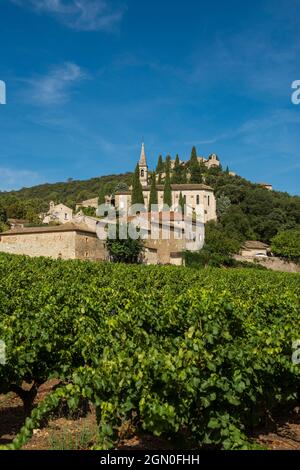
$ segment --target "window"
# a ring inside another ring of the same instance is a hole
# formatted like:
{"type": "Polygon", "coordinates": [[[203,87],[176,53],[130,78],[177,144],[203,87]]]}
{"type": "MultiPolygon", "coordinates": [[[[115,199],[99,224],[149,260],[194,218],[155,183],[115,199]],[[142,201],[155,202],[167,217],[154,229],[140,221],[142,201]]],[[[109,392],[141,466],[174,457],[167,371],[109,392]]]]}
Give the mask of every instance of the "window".
{"type": "Polygon", "coordinates": [[[68,218],[68,214],[66,212],[65,214],[65,220],[69,219],[68,218]]]}
{"type": "Polygon", "coordinates": [[[144,169],[142,169],[141,172],[141,177],[144,177],[144,169]]]}
{"type": "Polygon", "coordinates": [[[196,204],[199,205],[200,203],[200,197],[198,194],[196,197],[196,204]]]}
{"type": "Polygon", "coordinates": [[[207,199],[208,203],[208,207],[210,204],[210,197],[209,195],[207,199]]]}

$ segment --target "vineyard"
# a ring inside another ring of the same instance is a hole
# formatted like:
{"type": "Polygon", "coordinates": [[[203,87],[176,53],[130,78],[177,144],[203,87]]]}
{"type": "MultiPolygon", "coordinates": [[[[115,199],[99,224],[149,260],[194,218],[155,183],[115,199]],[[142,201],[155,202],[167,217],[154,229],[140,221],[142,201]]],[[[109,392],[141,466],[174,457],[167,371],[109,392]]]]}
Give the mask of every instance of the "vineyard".
{"type": "Polygon", "coordinates": [[[181,437],[197,448],[241,449],[255,447],[250,438],[251,431],[277,408],[299,404],[300,382],[300,366],[292,363],[292,342],[300,338],[300,275],[253,270],[195,269],[166,266],[134,266],[44,259],[0,254],[0,339],[6,344],[6,363],[0,366],[0,393],[16,392],[22,400],[27,418],[17,437],[6,448],[21,449],[29,439],[33,431],[47,416],[64,403],[72,410],[78,410],[86,400],[95,407],[99,432],[96,449],[113,449],[118,442],[120,425],[128,420],[136,429],[167,438],[181,437]],[[34,408],[33,402],[40,385],[53,378],[60,379],[59,386],[34,408]]]}

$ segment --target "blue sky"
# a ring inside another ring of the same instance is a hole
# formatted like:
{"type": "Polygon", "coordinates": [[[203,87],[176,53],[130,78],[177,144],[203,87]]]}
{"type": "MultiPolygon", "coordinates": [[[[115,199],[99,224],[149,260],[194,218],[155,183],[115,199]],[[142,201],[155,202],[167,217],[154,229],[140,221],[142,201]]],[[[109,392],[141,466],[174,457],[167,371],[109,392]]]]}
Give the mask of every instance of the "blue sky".
{"type": "Polygon", "coordinates": [[[144,138],[149,165],[155,167],[159,153],[188,159],[193,143],[200,155],[218,154],[224,166],[253,181],[267,181],[277,189],[300,195],[300,107],[291,103],[291,83],[300,78],[300,0],[216,0],[212,2],[194,0],[0,0],[0,79],[7,83],[7,105],[0,105],[0,191],[47,182],[63,181],[70,177],[80,179],[132,170],[139,156],[141,140],[144,138]]]}

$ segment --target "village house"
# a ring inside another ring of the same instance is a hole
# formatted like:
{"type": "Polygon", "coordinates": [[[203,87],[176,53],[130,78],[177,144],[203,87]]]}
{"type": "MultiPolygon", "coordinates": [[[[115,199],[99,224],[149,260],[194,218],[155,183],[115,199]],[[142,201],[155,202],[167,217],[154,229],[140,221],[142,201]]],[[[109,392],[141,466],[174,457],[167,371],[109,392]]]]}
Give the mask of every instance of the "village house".
{"type": "Polygon", "coordinates": [[[55,205],[53,201],[51,201],[49,206],[49,210],[48,213],[43,215],[42,220],[44,224],[48,224],[51,222],[55,222],[59,224],[65,224],[71,221],[73,217],[73,210],[65,205],[63,204],[59,204],[55,205]]]}
{"type": "Polygon", "coordinates": [[[76,212],[83,208],[87,208],[91,207],[95,209],[99,208],[98,207],[98,197],[95,197],[81,202],[76,204],[76,212]]]}
{"type": "Polygon", "coordinates": [[[243,245],[240,253],[242,257],[247,258],[263,257],[267,257],[269,252],[270,252],[270,246],[262,242],[255,240],[247,240],[249,241],[245,241],[243,245]]]}

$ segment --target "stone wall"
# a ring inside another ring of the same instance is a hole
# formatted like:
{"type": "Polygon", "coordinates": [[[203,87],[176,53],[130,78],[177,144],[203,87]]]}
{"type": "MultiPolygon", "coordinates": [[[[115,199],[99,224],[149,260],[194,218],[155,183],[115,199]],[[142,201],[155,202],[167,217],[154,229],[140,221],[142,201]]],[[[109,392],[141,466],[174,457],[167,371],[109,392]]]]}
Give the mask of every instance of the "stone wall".
{"type": "MultiPolygon", "coordinates": [[[[176,253],[180,252],[185,249],[185,239],[180,239],[182,240],[175,239],[174,234],[175,232],[171,230],[170,233],[170,239],[163,239],[161,238],[156,240],[154,239],[145,240],[145,246],[153,250],[156,250],[156,257],[152,256],[149,256],[149,260],[153,262],[154,258],[156,262],[155,264],[179,264],[178,257],[171,257],[171,253],[176,253]]],[[[160,238],[161,236],[161,230],[160,232],[160,238]]]]}
{"type": "Polygon", "coordinates": [[[300,271],[300,265],[292,262],[287,262],[281,259],[276,257],[260,258],[255,258],[245,257],[240,255],[236,255],[234,258],[239,261],[245,261],[259,264],[271,270],[278,271],[294,273],[299,273],[300,271]]]}
{"type": "Polygon", "coordinates": [[[77,259],[87,259],[97,261],[103,261],[108,259],[108,254],[105,248],[105,242],[99,239],[96,235],[90,234],[85,234],[77,233],[75,243],[75,250],[77,259]]]}
{"type": "Polygon", "coordinates": [[[74,259],[75,257],[75,239],[76,233],[71,231],[69,232],[54,232],[36,233],[12,234],[6,235],[0,234],[0,251],[13,254],[21,254],[31,256],[45,256],[53,258],[74,259]]]}

